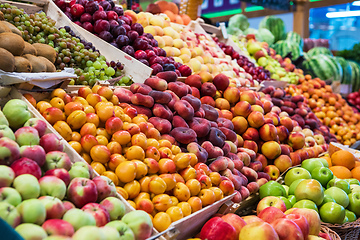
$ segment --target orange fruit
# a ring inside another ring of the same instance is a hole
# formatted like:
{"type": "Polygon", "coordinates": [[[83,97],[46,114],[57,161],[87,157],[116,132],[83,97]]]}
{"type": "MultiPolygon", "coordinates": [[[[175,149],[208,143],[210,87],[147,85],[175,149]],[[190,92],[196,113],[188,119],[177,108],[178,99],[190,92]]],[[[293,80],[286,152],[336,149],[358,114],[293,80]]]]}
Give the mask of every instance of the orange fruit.
{"type": "Polygon", "coordinates": [[[350,170],[354,168],[355,166],[355,160],[356,160],[354,155],[348,151],[344,150],[339,150],[332,154],[331,158],[332,160],[332,165],[335,166],[343,166],[349,169],[350,170]]]}
{"type": "Polygon", "coordinates": [[[169,214],[162,212],[160,212],[156,214],[153,219],[153,225],[156,230],[160,232],[161,232],[167,229],[170,225],[172,221],[171,222],[171,218],[169,214]]]}
{"type": "Polygon", "coordinates": [[[358,166],[354,168],[351,170],[352,177],[355,178],[360,181],[360,166],[358,166]]]}
{"type": "Polygon", "coordinates": [[[332,168],[332,162],[331,158],[327,156],[322,156],[324,157],[319,157],[323,159],[325,159],[328,163],[330,168],[331,166],[332,168]]]}
{"type": "Polygon", "coordinates": [[[355,167],[356,167],[360,166],[360,161],[355,161],[355,167]]]}
{"type": "Polygon", "coordinates": [[[344,179],[352,178],[352,174],[349,169],[343,166],[333,166],[329,168],[337,178],[344,179]]]}

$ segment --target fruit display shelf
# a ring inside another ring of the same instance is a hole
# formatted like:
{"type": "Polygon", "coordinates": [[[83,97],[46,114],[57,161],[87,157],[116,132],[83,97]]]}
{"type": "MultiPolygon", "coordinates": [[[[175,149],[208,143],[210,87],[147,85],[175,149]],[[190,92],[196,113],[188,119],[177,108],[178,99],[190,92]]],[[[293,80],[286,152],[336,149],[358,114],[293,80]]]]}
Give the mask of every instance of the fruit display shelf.
{"type": "Polygon", "coordinates": [[[75,24],[59,9],[53,1],[49,0],[31,0],[27,2],[34,3],[32,4],[23,3],[8,1],[0,1],[3,3],[9,3],[25,10],[29,14],[34,12],[43,11],[54,20],[56,21],[56,27],[61,28],[59,27],[69,26],[74,33],[81,38],[92,43],[101,53],[109,61],[119,61],[123,64],[126,75],[132,78],[133,82],[143,82],[143,80],[150,76],[152,72],[151,68],[143,64],[131,56],[127,54],[106,42],[101,39],[93,34],[87,31],[81,27],[75,24]]]}
{"type": "MultiPolygon", "coordinates": [[[[0,106],[4,106],[6,102],[12,99],[21,99],[27,104],[29,112],[33,115],[32,116],[40,119],[46,122],[46,126],[47,128],[45,133],[53,133],[59,138],[61,143],[64,147],[64,151],[68,156],[73,164],[77,162],[82,162],[87,163],[68,143],[53,127],[53,126],[46,121],[46,120],[18,90],[14,87],[0,87],[0,94],[1,98],[0,102],[0,106]]],[[[115,197],[119,198],[124,204],[126,213],[128,213],[135,210],[118,192],[115,197]]],[[[160,235],[154,227],[152,235],[158,237],[155,239],[165,240],[161,233],[160,235]]],[[[89,169],[91,177],[101,176],[89,165],[89,169]]],[[[44,92],[37,95],[38,98],[43,98],[49,94],[44,92]]]]}
{"type": "MultiPolygon", "coordinates": [[[[153,231],[153,235],[159,237],[155,239],[174,239],[183,240],[187,239],[199,231],[204,223],[214,214],[218,212],[221,207],[226,204],[230,205],[232,198],[236,195],[234,193],[214,203],[205,207],[202,209],[190,215],[172,223],[169,228],[159,233],[154,227],[153,231]]],[[[26,102],[30,111],[38,118],[42,119],[47,123],[48,129],[59,137],[66,147],[66,151],[71,159],[74,159],[75,162],[78,161],[86,162],[69,144],[54,128],[40,113],[25,97],[20,94],[29,92],[23,91],[21,93],[14,88],[13,87],[8,95],[12,98],[20,98],[26,102]]],[[[48,92],[41,92],[36,94],[31,93],[36,100],[42,100],[49,97],[50,93],[48,92]]],[[[119,193],[118,196],[125,204],[128,211],[132,211],[135,210],[119,193]]],[[[96,171],[92,169],[94,175],[99,176],[99,175],[96,171]]],[[[75,94],[74,91],[68,94],[72,95],[75,94]]],[[[121,87],[110,87],[113,89],[121,87]]],[[[126,88],[125,86],[120,88],[126,88]]],[[[6,88],[4,91],[8,91],[6,88]]]]}

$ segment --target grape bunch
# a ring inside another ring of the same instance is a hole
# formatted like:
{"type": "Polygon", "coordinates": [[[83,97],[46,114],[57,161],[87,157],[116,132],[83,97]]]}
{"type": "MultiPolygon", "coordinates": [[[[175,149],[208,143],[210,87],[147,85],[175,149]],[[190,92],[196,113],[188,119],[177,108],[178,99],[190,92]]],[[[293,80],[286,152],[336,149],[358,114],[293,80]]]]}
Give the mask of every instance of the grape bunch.
{"type": "MultiPolygon", "coordinates": [[[[120,62],[109,63],[92,44],[81,39],[67,26],[59,29],[55,27],[56,21],[52,19],[43,12],[32,14],[26,14],[23,9],[20,9],[7,3],[3,4],[0,4],[0,9],[4,16],[5,20],[16,26],[22,33],[24,40],[30,43],[42,43],[50,45],[56,50],[57,54],[55,65],[58,70],[62,70],[67,67],[74,68],[78,78],[69,84],[94,85],[97,80],[106,80],[124,75],[123,71],[124,67],[120,62]]],[[[127,84],[131,84],[130,80],[127,84]]]]}

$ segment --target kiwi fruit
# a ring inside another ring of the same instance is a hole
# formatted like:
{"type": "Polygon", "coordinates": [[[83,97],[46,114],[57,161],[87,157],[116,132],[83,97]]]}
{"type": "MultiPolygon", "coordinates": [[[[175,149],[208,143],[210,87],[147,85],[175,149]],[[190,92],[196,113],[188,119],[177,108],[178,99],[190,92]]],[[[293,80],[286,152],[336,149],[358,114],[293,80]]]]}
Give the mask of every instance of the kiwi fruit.
{"type": "Polygon", "coordinates": [[[0,33],[7,32],[11,32],[11,29],[7,26],[8,25],[4,23],[7,21],[0,21],[0,33]]]}
{"type": "Polygon", "coordinates": [[[42,59],[41,60],[46,66],[46,72],[56,72],[56,69],[54,64],[50,62],[47,58],[40,56],[38,56],[38,59],[42,59]]]}
{"type": "Polygon", "coordinates": [[[2,32],[4,33],[0,33],[0,47],[5,49],[12,53],[15,56],[21,56],[25,47],[25,42],[22,37],[18,35],[11,32],[2,32]]]}
{"type": "Polygon", "coordinates": [[[46,72],[47,68],[45,64],[42,60],[35,56],[28,54],[26,54],[22,57],[25,57],[30,63],[32,67],[32,72],[46,72]]]}
{"type": "Polygon", "coordinates": [[[32,72],[32,67],[28,59],[19,56],[15,56],[15,71],[18,72],[32,72]]]}
{"type": "Polygon", "coordinates": [[[26,42],[25,43],[25,47],[23,53],[23,55],[28,54],[35,55],[35,56],[37,55],[37,51],[36,50],[30,43],[26,42]]]}
{"type": "Polygon", "coordinates": [[[10,30],[12,32],[22,37],[22,34],[20,30],[12,24],[6,21],[1,21],[0,23],[0,27],[2,23],[3,24],[7,26],[10,30]]]}
{"type": "Polygon", "coordinates": [[[42,56],[48,59],[50,62],[55,63],[56,56],[56,52],[54,48],[49,45],[40,43],[35,43],[31,45],[37,50],[37,56],[42,56]]]}
{"type": "Polygon", "coordinates": [[[13,55],[7,50],[3,48],[0,48],[0,69],[7,72],[14,72],[15,68],[15,60],[13,55]]]}

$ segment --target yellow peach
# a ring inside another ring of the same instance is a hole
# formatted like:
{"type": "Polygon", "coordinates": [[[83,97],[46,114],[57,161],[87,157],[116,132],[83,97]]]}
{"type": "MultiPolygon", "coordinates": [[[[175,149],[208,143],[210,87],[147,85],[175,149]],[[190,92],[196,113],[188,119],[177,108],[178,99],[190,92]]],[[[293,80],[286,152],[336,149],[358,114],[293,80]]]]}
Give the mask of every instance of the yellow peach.
{"type": "Polygon", "coordinates": [[[165,43],[164,39],[160,36],[154,36],[154,38],[158,43],[158,47],[162,48],[165,47],[165,43]]]}
{"type": "Polygon", "coordinates": [[[162,36],[163,41],[164,39],[165,45],[165,46],[172,47],[173,45],[173,39],[169,36],[162,36]]]}
{"type": "Polygon", "coordinates": [[[144,27],[144,33],[149,33],[153,35],[154,37],[156,35],[156,31],[154,27],[149,25],[149,26],[144,27]]]}
{"type": "Polygon", "coordinates": [[[180,49],[184,47],[184,41],[183,41],[180,39],[174,39],[173,43],[176,48],[180,49]]]}

